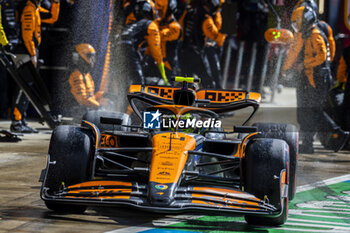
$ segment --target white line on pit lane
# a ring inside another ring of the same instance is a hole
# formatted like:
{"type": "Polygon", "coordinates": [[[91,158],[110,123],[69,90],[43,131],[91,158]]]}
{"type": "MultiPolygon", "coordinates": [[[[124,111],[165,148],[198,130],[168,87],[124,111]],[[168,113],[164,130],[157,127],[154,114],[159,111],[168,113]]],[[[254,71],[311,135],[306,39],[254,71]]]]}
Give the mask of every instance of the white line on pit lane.
{"type": "MultiPolygon", "coordinates": [[[[148,227],[144,227],[144,225],[140,225],[140,226],[129,227],[117,230],[114,230],[107,232],[104,233],[128,233],[144,231],[151,230],[155,228],[152,226],[148,227]]],[[[147,225],[149,225],[148,223],[147,225]]]]}
{"type": "Polygon", "coordinates": [[[350,180],[350,174],[349,174],[338,177],[332,178],[325,180],[313,183],[314,184],[310,184],[297,187],[296,191],[299,192],[307,191],[315,188],[327,186],[338,183],[345,181],[350,180]]]}
{"type": "MultiPolygon", "coordinates": [[[[325,213],[338,214],[342,214],[349,215],[350,213],[350,211],[346,211],[343,209],[337,209],[341,211],[326,210],[323,208],[317,208],[309,207],[314,209],[310,210],[305,210],[302,212],[312,212],[325,213]]],[[[304,207],[300,207],[298,208],[302,208],[304,207]]]]}
{"type": "MultiPolygon", "coordinates": [[[[295,228],[281,227],[283,228],[279,228],[277,229],[283,231],[300,232],[308,232],[319,233],[323,231],[318,230],[302,229],[295,228]]],[[[348,230],[342,231],[344,230],[333,229],[329,229],[331,230],[327,230],[327,233],[349,233],[349,231],[348,230]]]]}
{"type": "Polygon", "coordinates": [[[343,217],[328,215],[324,215],[310,214],[306,214],[312,212],[310,213],[320,212],[317,210],[302,210],[290,209],[289,211],[289,215],[299,215],[311,217],[316,217],[321,219],[323,218],[343,220],[350,220],[350,218],[348,217],[343,217]]]}
{"type": "Polygon", "coordinates": [[[289,221],[296,222],[301,222],[314,223],[318,223],[332,225],[348,227],[350,227],[350,224],[346,223],[333,222],[312,220],[308,219],[307,220],[303,219],[294,218],[290,217],[288,217],[288,224],[289,222],[289,221]]]}
{"type": "MultiPolygon", "coordinates": [[[[296,191],[297,193],[310,190],[315,188],[322,187],[338,183],[345,181],[350,180],[350,174],[346,175],[345,175],[338,177],[332,178],[310,184],[297,187],[296,191]]],[[[152,223],[148,223],[146,224],[145,224],[133,227],[129,227],[121,229],[110,231],[104,233],[125,233],[138,232],[150,230],[156,228],[152,227],[152,223]]],[[[281,227],[283,228],[278,228],[278,230],[287,230],[297,232],[315,232],[319,233],[321,231],[317,230],[312,230],[302,229],[300,230],[295,228],[281,227]]],[[[165,224],[168,218],[165,219],[155,220],[155,222],[164,222],[163,226],[168,226],[173,224],[182,222],[181,220],[176,222],[172,221],[169,222],[169,224],[165,224]]],[[[330,230],[327,230],[327,232],[346,233],[350,232],[348,231],[342,231],[342,229],[336,230],[338,229],[334,229],[330,230]]],[[[201,216],[192,216],[198,218],[203,217],[201,216]]],[[[181,218],[181,215],[177,216],[181,218]]],[[[321,217],[318,214],[317,217],[321,217]]],[[[182,215],[185,216],[190,216],[188,215],[182,215]]],[[[293,210],[288,210],[291,211],[293,210]]]]}
{"type": "MultiPolygon", "coordinates": [[[[315,227],[317,226],[314,225],[316,224],[299,223],[291,222],[287,221],[289,222],[286,222],[284,226],[288,227],[289,226],[302,226],[311,227],[315,227]]],[[[349,231],[349,227],[330,226],[324,225],[320,225],[318,226],[317,227],[319,228],[331,229],[344,230],[344,231],[347,230],[349,231]]],[[[280,228],[275,228],[278,229],[280,228]]]]}

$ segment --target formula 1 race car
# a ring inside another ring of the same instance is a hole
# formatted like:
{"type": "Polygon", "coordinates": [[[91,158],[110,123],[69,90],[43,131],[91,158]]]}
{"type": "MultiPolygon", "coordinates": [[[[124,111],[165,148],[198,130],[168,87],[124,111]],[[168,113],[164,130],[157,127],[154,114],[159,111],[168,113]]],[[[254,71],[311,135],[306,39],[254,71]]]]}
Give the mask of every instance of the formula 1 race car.
{"type": "Polygon", "coordinates": [[[129,115],[123,113],[91,111],[86,114],[80,126],[59,126],[53,131],[49,149],[47,167],[43,170],[41,196],[48,208],[55,211],[85,211],[86,206],[103,205],[131,207],[145,211],[161,213],[191,213],[224,215],[243,214],[249,224],[269,225],[276,226],[285,223],[288,213],[288,200],[293,198],[295,191],[295,172],[297,155],[298,133],[294,126],[285,124],[259,123],[254,126],[244,126],[258,109],[261,96],[257,93],[238,91],[201,89],[196,91],[189,86],[194,82],[199,82],[198,78],[184,78],[178,77],[174,80],[182,83],[182,87],[132,85],[129,90],[128,100],[135,113],[142,121],[143,125],[131,125],[129,115]],[[220,123],[220,118],[227,116],[231,119],[241,117],[235,113],[244,108],[251,108],[252,112],[243,126],[233,126],[233,131],[225,131],[220,123]]]}

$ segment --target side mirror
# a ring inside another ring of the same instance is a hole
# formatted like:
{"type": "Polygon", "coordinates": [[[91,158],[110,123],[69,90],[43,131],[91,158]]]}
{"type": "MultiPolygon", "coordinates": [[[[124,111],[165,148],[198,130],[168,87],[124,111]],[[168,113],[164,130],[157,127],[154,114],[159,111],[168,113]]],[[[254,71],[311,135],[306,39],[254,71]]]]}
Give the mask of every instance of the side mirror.
{"type": "Polygon", "coordinates": [[[286,29],[281,29],[271,28],[267,30],[264,35],[267,42],[273,44],[288,44],[292,42],[294,38],[293,33],[290,31],[286,29]]]}

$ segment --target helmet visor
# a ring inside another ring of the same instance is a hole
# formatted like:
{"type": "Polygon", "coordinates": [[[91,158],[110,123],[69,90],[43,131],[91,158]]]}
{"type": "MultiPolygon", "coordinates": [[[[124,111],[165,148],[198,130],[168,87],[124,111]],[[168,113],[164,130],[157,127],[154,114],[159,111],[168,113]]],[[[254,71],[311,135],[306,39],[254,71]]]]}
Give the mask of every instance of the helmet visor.
{"type": "Polygon", "coordinates": [[[92,67],[93,65],[94,67],[96,60],[96,58],[95,53],[90,53],[86,55],[87,59],[92,67]]]}

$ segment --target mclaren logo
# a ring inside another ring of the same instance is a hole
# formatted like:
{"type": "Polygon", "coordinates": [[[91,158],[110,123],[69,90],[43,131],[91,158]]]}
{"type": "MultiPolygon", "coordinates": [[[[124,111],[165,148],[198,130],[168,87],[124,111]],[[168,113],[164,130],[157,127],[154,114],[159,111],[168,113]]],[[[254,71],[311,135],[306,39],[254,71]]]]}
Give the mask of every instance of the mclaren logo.
{"type": "Polygon", "coordinates": [[[159,172],[158,175],[166,176],[170,176],[170,173],[163,171],[164,172],[159,172]]]}
{"type": "Polygon", "coordinates": [[[162,162],[161,165],[166,166],[173,166],[173,163],[172,163],[168,161],[164,162],[162,162]]]}

